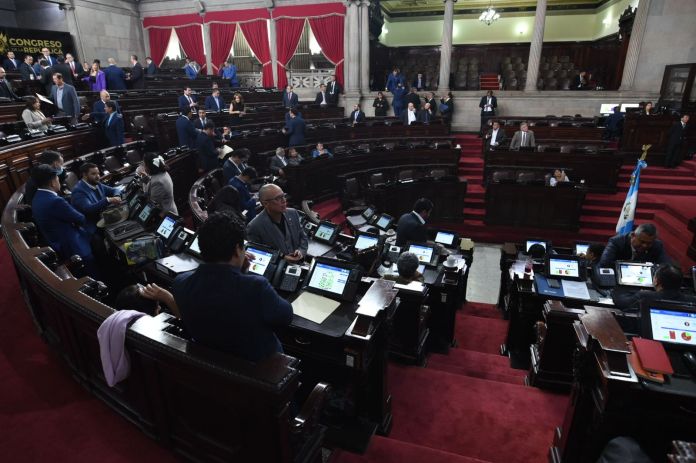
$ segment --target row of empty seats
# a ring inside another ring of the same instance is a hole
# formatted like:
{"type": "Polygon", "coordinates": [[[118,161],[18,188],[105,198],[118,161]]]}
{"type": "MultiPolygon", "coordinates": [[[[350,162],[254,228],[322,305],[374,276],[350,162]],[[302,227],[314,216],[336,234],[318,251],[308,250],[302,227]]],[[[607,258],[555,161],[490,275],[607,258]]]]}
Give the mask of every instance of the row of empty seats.
{"type": "MultiPolygon", "coordinates": [[[[494,183],[508,183],[531,184],[543,184],[549,186],[552,173],[541,171],[525,171],[503,170],[491,172],[490,180],[494,183]]],[[[572,182],[559,182],[558,185],[567,186],[572,186],[572,182]]],[[[567,175],[570,171],[568,169],[564,169],[567,175]]]]}

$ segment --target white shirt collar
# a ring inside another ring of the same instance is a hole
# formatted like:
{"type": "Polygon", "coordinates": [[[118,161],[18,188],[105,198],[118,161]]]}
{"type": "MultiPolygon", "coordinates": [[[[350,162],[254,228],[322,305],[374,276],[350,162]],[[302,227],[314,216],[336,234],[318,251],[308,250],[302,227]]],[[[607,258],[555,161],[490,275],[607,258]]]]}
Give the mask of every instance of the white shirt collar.
{"type": "Polygon", "coordinates": [[[425,224],[425,220],[417,212],[413,211],[412,210],[413,215],[414,213],[415,215],[421,223],[421,224],[425,224]]]}
{"type": "Polygon", "coordinates": [[[37,191],[44,191],[49,193],[55,196],[57,196],[57,193],[55,191],[47,189],[42,188],[38,188],[37,191]]]}

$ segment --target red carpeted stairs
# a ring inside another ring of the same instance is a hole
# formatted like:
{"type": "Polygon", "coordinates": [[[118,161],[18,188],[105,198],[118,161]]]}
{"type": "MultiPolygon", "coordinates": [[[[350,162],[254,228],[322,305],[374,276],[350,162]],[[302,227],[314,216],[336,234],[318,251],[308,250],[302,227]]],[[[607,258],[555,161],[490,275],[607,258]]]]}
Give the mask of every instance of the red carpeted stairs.
{"type": "Polygon", "coordinates": [[[331,458],[331,463],[473,462],[544,462],[553,437],[553,429],[562,423],[568,396],[545,392],[524,385],[525,372],[511,369],[507,358],[496,353],[506,334],[507,322],[502,320],[494,305],[468,302],[457,315],[456,336],[459,345],[447,354],[429,354],[426,368],[389,364],[389,375],[394,423],[390,436],[374,438],[364,456],[337,450],[331,458]]]}
{"type": "Polygon", "coordinates": [[[500,90],[499,79],[499,75],[496,73],[481,73],[479,77],[480,79],[480,90],[500,90]]]}

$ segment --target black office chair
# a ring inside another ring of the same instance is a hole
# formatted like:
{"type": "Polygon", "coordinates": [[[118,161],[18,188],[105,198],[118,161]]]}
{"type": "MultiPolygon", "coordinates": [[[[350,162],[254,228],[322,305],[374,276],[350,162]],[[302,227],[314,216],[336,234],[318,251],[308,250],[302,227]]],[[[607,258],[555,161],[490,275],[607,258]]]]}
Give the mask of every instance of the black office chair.
{"type": "Polygon", "coordinates": [[[517,180],[516,178],[517,183],[528,183],[532,182],[536,180],[536,174],[533,172],[521,172],[517,174],[517,180]]]}
{"type": "Polygon", "coordinates": [[[128,150],[126,153],[126,158],[129,164],[134,165],[139,164],[142,160],[142,156],[139,150],[128,150]]]}
{"type": "Polygon", "coordinates": [[[110,156],[109,156],[105,159],[104,164],[105,168],[110,171],[114,171],[120,169],[122,166],[121,162],[116,156],[112,155],[110,156]]]}
{"type": "Polygon", "coordinates": [[[494,171],[491,176],[491,178],[492,182],[496,183],[500,183],[511,182],[513,179],[513,173],[510,171],[494,171]]]}
{"type": "Polygon", "coordinates": [[[65,183],[67,187],[71,192],[79,181],[80,180],[76,173],[75,173],[71,171],[66,174],[65,181],[65,183]]]}
{"type": "Polygon", "coordinates": [[[375,173],[370,175],[369,180],[369,185],[372,187],[377,187],[384,186],[387,182],[384,174],[380,172],[379,173],[375,173]]]}
{"type": "Polygon", "coordinates": [[[400,171],[398,174],[398,181],[410,181],[414,180],[414,171],[411,169],[407,169],[400,171]]]}

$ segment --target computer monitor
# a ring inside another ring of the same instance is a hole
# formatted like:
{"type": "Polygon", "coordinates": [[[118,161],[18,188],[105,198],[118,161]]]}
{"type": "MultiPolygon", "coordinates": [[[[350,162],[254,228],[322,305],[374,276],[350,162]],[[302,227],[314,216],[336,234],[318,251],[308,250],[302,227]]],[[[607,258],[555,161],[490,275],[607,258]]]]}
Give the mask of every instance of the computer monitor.
{"type": "Polygon", "coordinates": [[[531,240],[526,240],[525,251],[525,252],[529,252],[531,246],[536,245],[534,244],[539,244],[543,246],[545,250],[548,250],[548,246],[547,241],[543,240],[537,240],[529,239],[531,240]]]}
{"type": "Polygon", "coordinates": [[[587,243],[576,243],[575,246],[575,255],[584,255],[586,254],[588,250],[590,245],[587,243]]]}
{"type": "Polygon", "coordinates": [[[200,257],[201,255],[201,251],[199,245],[199,241],[197,233],[194,238],[191,242],[186,250],[188,253],[196,257],[200,257]]]}
{"type": "Polygon", "coordinates": [[[455,233],[444,231],[437,231],[435,238],[435,242],[447,247],[456,247],[456,240],[457,236],[455,233]]]}
{"type": "Polygon", "coordinates": [[[375,227],[376,226],[380,229],[385,231],[389,229],[393,223],[394,219],[393,217],[387,214],[382,213],[379,217],[375,223],[375,227]]]}
{"type": "Polygon", "coordinates": [[[628,111],[626,110],[629,108],[639,108],[640,105],[637,103],[632,103],[630,104],[621,104],[620,111],[620,112],[624,113],[628,111]]]}
{"type": "Polygon", "coordinates": [[[379,236],[370,233],[360,232],[357,236],[354,246],[355,250],[360,251],[364,250],[369,248],[378,246],[379,242],[379,236]]]}
{"type": "Polygon", "coordinates": [[[605,115],[613,113],[613,108],[620,105],[618,104],[620,103],[602,103],[600,107],[600,114],[605,115]]]}
{"type": "Polygon", "coordinates": [[[433,246],[428,245],[424,244],[414,243],[409,243],[409,246],[407,252],[411,252],[417,256],[420,263],[428,266],[433,267],[437,266],[439,255],[437,249],[433,246]]]}
{"type": "Polygon", "coordinates": [[[642,263],[618,261],[616,264],[618,285],[629,286],[649,288],[653,287],[653,271],[654,267],[652,263],[642,263]]]}
{"type": "Polygon", "coordinates": [[[550,255],[547,256],[546,269],[546,274],[547,278],[555,278],[569,280],[583,280],[584,276],[582,272],[582,266],[580,262],[580,258],[576,256],[550,255]]]}
{"type": "Polygon", "coordinates": [[[248,271],[259,275],[264,276],[269,265],[270,264],[278,260],[278,252],[268,249],[264,249],[259,246],[252,244],[247,244],[246,251],[254,256],[254,258],[250,263],[248,271]]]}
{"type": "Polygon", "coordinates": [[[321,222],[318,227],[314,234],[314,239],[320,242],[323,242],[329,244],[333,244],[335,241],[339,233],[339,228],[336,224],[329,222],[321,222]]]}
{"type": "Polygon", "coordinates": [[[160,237],[166,242],[171,236],[177,225],[178,221],[179,220],[175,217],[167,214],[159,225],[155,233],[160,237]]]}
{"type": "Polygon", "coordinates": [[[642,334],[644,338],[666,343],[672,346],[696,348],[696,305],[674,301],[644,301],[641,305],[642,334]]]}

